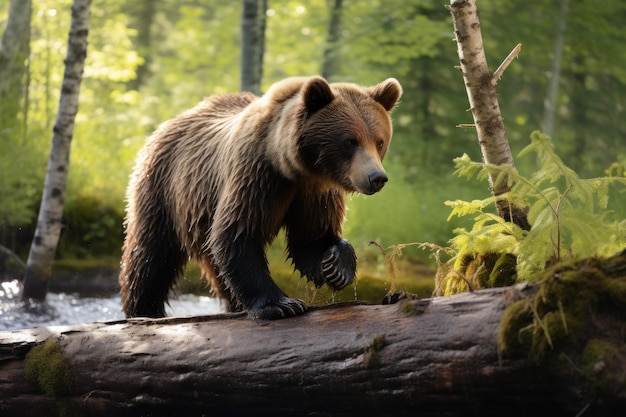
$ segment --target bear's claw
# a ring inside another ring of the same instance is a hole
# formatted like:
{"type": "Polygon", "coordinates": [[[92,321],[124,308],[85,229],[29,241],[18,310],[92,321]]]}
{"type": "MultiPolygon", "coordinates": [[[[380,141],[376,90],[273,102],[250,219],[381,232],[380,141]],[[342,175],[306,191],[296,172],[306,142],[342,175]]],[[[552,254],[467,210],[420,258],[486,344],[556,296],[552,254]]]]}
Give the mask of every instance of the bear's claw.
{"type": "Polygon", "coordinates": [[[356,256],[352,247],[347,241],[342,239],[328,249],[323,256],[321,264],[321,273],[324,280],[331,289],[338,291],[344,288],[348,285],[353,282],[356,272],[356,256]]]}
{"type": "Polygon", "coordinates": [[[271,320],[292,317],[305,313],[307,311],[307,307],[304,301],[283,296],[278,301],[267,304],[261,307],[253,307],[248,310],[248,316],[253,319],[258,319],[271,320]]]}

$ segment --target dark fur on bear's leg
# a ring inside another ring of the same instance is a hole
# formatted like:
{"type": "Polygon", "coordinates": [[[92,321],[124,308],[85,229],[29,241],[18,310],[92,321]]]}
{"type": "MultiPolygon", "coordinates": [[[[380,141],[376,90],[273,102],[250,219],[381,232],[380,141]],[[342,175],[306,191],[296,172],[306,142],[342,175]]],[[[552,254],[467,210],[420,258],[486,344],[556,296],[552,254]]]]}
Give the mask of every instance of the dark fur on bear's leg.
{"type": "MultiPolygon", "coordinates": [[[[290,298],[275,284],[270,275],[263,246],[250,237],[240,235],[240,236],[222,240],[229,243],[221,250],[217,250],[223,255],[217,260],[220,267],[221,279],[225,282],[232,296],[231,309],[237,311],[246,310],[250,318],[271,320],[285,318],[303,314],[307,309],[306,305],[302,300],[290,298]]],[[[231,231],[224,234],[234,236],[231,231]]]]}
{"type": "Polygon", "coordinates": [[[151,317],[156,318],[165,316],[165,304],[168,299],[168,295],[177,277],[181,274],[186,258],[185,253],[181,251],[174,232],[158,209],[139,218],[129,226],[129,233],[133,236],[125,243],[120,275],[120,282],[122,290],[122,301],[123,309],[127,317],[151,317]]]}
{"type": "Polygon", "coordinates": [[[356,256],[354,250],[348,241],[341,238],[341,226],[345,210],[344,194],[330,191],[321,194],[303,192],[298,194],[292,203],[286,221],[287,252],[296,269],[319,288],[326,283],[332,290],[339,290],[353,282],[356,272],[356,256]]]}
{"type": "Polygon", "coordinates": [[[338,291],[344,288],[353,282],[356,274],[356,263],[357,259],[353,248],[347,240],[327,237],[326,238],[304,244],[295,245],[291,240],[288,243],[289,256],[293,261],[295,268],[310,281],[312,281],[318,288],[326,284],[333,290],[338,291]]]}
{"type": "Polygon", "coordinates": [[[272,299],[266,297],[258,298],[255,304],[248,308],[248,317],[255,319],[262,319],[271,320],[291,317],[305,313],[307,310],[307,306],[302,300],[290,298],[283,293],[276,298],[272,299]]]}
{"type": "Polygon", "coordinates": [[[321,263],[321,274],[324,281],[331,289],[338,291],[344,288],[353,282],[356,272],[356,263],[357,259],[353,248],[347,240],[341,239],[336,243],[329,247],[324,254],[321,263]]]}

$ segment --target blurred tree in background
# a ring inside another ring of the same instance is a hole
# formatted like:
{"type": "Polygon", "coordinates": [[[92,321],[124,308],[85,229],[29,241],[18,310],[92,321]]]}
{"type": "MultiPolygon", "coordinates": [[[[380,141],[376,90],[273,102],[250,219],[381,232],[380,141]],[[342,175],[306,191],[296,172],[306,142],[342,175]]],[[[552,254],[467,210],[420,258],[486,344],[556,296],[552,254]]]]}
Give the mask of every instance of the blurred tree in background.
{"type": "MultiPolygon", "coordinates": [[[[471,122],[461,74],[453,68],[457,63],[450,16],[443,3],[429,0],[316,0],[306,1],[268,0],[265,15],[265,42],[260,91],[285,76],[325,73],[333,80],[371,85],[387,77],[397,77],[406,91],[394,116],[395,135],[385,163],[391,178],[383,193],[369,197],[355,196],[350,200],[346,233],[361,255],[379,251],[367,246],[371,240],[386,246],[398,243],[427,241],[445,245],[462,218],[446,222],[449,213],[444,200],[485,198],[489,186],[454,177],[452,159],[467,152],[475,161],[481,158],[474,131],[457,129],[456,124],[471,122]]],[[[64,221],[59,250],[60,257],[118,257],[121,245],[125,190],[137,151],[155,127],[211,94],[240,90],[242,1],[228,2],[215,0],[155,1],[93,0],[88,59],[81,89],[80,110],[76,123],[64,221]]],[[[501,109],[514,155],[528,144],[531,132],[542,127],[557,37],[562,35],[562,55],[554,104],[554,141],[557,154],[583,177],[604,175],[606,168],[624,166],[625,158],[626,55],[622,53],[626,35],[619,27],[626,14],[626,4],[619,0],[571,2],[565,17],[559,2],[481,0],[479,5],[488,58],[502,60],[516,43],[523,43],[522,53],[498,84],[501,109]],[[565,31],[559,31],[560,18],[566,19],[565,31]]],[[[70,0],[40,0],[32,4],[29,59],[17,113],[0,126],[0,243],[25,257],[32,237],[61,82],[69,15],[70,0]],[[8,129],[13,122],[25,129],[8,129]]],[[[8,1],[0,5],[0,22],[4,31],[9,8],[8,1]]],[[[525,159],[520,171],[535,170],[537,161],[525,159]]],[[[406,257],[425,260],[429,255],[416,249],[406,257]]],[[[16,96],[2,94],[0,104],[4,106],[16,96]]],[[[621,203],[614,206],[624,214],[624,193],[621,203]]],[[[499,62],[489,62],[493,70],[499,62]]]]}

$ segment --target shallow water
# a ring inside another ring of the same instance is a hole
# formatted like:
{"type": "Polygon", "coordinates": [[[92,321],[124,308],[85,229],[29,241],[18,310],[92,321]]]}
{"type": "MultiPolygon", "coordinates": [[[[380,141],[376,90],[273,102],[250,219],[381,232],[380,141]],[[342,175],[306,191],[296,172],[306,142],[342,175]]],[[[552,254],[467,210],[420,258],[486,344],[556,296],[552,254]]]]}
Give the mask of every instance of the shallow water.
{"type": "MultiPolygon", "coordinates": [[[[27,305],[20,301],[20,285],[18,281],[0,282],[0,331],[6,330],[76,324],[124,319],[121,309],[120,295],[103,298],[87,297],[80,297],[76,295],[48,293],[45,303],[27,305]]],[[[218,300],[214,298],[189,294],[184,294],[170,300],[170,306],[165,308],[168,316],[201,315],[222,313],[222,309],[218,300]]]]}

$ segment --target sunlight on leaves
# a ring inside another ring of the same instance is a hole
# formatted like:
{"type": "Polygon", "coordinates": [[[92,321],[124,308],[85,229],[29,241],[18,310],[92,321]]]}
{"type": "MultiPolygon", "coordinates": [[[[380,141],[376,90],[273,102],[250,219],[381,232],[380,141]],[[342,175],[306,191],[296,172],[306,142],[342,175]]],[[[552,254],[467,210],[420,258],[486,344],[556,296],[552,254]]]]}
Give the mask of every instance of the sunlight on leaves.
{"type": "Polygon", "coordinates": [[[535,156],[542,167],[527,178],[506,166],[499,167],[487,166],[473,161],[466,155],[455,160],[457,176],[484,178],[486,172],[496,169],[504,172],[515,182],[511,192],[502,197],[528,208],[528,219],[533,228],[527,233],[497,216],[482,210],[493,206],[496,200],[492,197],[482,200],[467,202],[459,200],[445,202],[452,209],[449,217],[475,215],[472,229],[459,228],[453,232],[457,235],[449,242],[459,255],[465,253],[510,253],[517,257],[518,280],[530,279],[534,273],[544,270],[546,266],[556,261],[594,256],[609,256],[626,246],[626,231],[623,221],[618,221],[607,208],[609,203],[609,192],[611,187],[618,187],[623,193],[626,179],[622,177],[603,177],[582,180],[573,170],[566,166],[554,151],[550,138],[538,132],[534,132],[531,137],[531,143],[520,152],[521,157],[535,156]]]}

